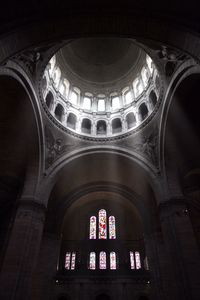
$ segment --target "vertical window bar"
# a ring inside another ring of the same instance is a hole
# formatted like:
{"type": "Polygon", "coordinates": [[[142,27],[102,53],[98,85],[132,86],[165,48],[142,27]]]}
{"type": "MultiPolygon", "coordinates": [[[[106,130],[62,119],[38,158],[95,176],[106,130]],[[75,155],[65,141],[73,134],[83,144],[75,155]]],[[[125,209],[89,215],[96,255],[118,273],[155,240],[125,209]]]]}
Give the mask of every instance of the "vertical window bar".
{"type": "Polygon", "coordinates": [[[134,256],[134,252],[132,251],[130,251],[130,261],[131,269],[135,269],[135,265],[134,256]]]}
{"type": "Polygon", "coordinates": [[[70,269],[70,267],[71,253],[69,252],[67,252],[65,256],[65,269],[68,270],[70,269]]]}
{"type": "Polygon", "coordinates": [[[137,269],[141,269],[141,265],[140,254],[137,250],[135,253],[136,268],[137,269]]]}
{"type": "Polygon", "coordinates": [[[75,267],[76,253],[74,252],[72,252],[71,263],[71,270],[74,270],[75,268],[75,267]]]}

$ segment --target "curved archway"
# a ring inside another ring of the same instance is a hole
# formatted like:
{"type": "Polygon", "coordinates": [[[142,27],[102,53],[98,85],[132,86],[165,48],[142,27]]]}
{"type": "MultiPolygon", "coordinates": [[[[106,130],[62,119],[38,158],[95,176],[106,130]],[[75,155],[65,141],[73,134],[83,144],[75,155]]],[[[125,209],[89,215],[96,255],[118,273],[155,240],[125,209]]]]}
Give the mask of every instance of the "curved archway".
{"type": "Polygon", "coordinates": [[[112,132],[113,134],[118,133],[122,131],[122,123],[120,118],[115,118],[117,119],[112,120],[112,132]]]}
{"type": "Polygon", "coordinates": [[[91,126],[92,128],[91,120],[85,118],[85,119],[82,120],[81,128],[82,132],[87,134],[91,134],[91,126]]]}
{"type": "Polygon", "coordinates": [[[156,93],[152,90],[149,95],[149,99],[152,106],[152,107],[156,107],[155,106],[157,102],[157,98],[156,93]]]}
{"type": "Polygon", "coordinates": [[[45,100],[46,104],[49,109],[50,110],[51,110],[53,106],[54,98],[52,92],[49,91],[47,95],[45,100]]]}
{"type": "Polygon", "coordinates": [[[32,98],[24,85],[22,80],[14,73],[10,72],[10,74],[0,74],[0,93],[3,98],[1,105],[0,120],[1,124],[0,131],[0,137],[2,145],[4,145],[0,150],[0,162],[1,166],[0,177],[0,194],[4,201],[1,201],[1,211],[0,242],[1,246],[0,261],[2,260],[12,226],[11,225],[16,212],[16,200],[19,200],[28,182],[30,176],[33,184],[29,186],[30,190],[29,191],[34,195],[36,188],[41,166],[40,147],[41,132],[38,129],[38,124],[40,123],[40,119],[35,117],[36,103],[34,109],[32,102],[36,101],[33,96],[32,98]],[[32,172],[29,171],[31,167],[32,172]]]}
{"type": "Polygon", "coordinates": [[[131,113],[127,114],[126,119],[128,129],[129,129],[135,126],[136,122],[136,119],[134,113],[130,112],[131,113]]]}
{"type": "Polygon", "coordinates": [[[148,109],[145,103],[142,103],[139,108],[139,114],[142,121],[146,119],[148,115],[148,109]]]}
{"type": "Polygon", "coordinates": [[[69,113],[67,120],[67,126],[70,127],[70,128],[75,130],[76,128],[77,118],[75,114],[71,113],[69,113]]]}
{"type": "Polygon", "coordinates": [[[58,120],[61,122],[62,122],[64,113],[64,109],[62,105],[58,103],[55,109],[55,116],[57,119],[58,120]]]}
{"type": "Polygon", "coordinates": [[[200,126],[197,107],[197,101],[196,96],[199,90],[198,88],[200,81],[200,74],[188,72],[188,76],[184,76],[179,82],[173,94],[170,98],[170,105],[167,111],[164,135],[164,148],[163,155],[165,156],[164,167],[168,176],[173,173],[174,175],[169,177],[176,182],[176,189],[179,185],[179,195],[183,194],[180,190],[181,182],[186,174],[192,169],[198,168],[200,140],[199,135],[200,126]],[[188,105],[188,99],[190,99],[190,105],[188,105]],[[173,163],[171,160],[173,155],[173,163]]]}
{"type": "Polygon", "coordinates": [[[102,120],[99,120],[97,123],[97,136],[98,134],[101,135],[105,135],[107,132],[107,126],[106,121],[102,120]]]}

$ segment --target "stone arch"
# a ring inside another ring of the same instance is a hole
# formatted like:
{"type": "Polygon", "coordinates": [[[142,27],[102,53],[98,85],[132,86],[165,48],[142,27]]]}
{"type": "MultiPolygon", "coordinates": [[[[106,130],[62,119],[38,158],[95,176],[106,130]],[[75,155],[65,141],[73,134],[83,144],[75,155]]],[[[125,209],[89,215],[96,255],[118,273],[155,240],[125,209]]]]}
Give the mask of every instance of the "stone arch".
{"type": "Polygon", "coordinates": [[[142,103],[139,107],[139,113],[141,120],[142,121],[146,119],[148,115],[148,109],[146,104],[144,103],[142,103]]]}
{"type": "Polygon", "coordinates": [[[126,115],[126,120],[128,129],[129,129],[135,126],[136,124],[136,120],[135,116],[133,112],[131,112],[126,115]]]}
{"type": "Polygon", "coordinates": [[[70,128],[75,130],[76,129],[77,119],[76,115],[72,113],[69,113],[68,117],[67,118],[67,126],[70,128]]]}
{"type": "Polygon", "coordinates": [[[64,110],[63,106],[59,103],[58,103],[55,108],[55,111],[54,111],[56,119],[60,121],[61,122],[62,122],[64,114],[64,110]]]}
{"type": "Polygon", "coordinates": [[[120,118],[116,118],[112,120],[112,132],[113,134],[118,133],[120,133],[122,130],[122,123],[120,118]]]}
{"type": "Polygon", "coordinates": [[[149,100],[153,108],[154,108],[157,102],[157,98],[156,94],[154,90],[152,90],[149,95],[149,100]]]}
{"type": "Polygon", "coordinates": [[[46,96],[46,97],[45,101],[47,106],[49,109],[50,111],[52,109],[54,101],[54,99],[53,95],[51,91],[49,91],[46,96]]]}
{"type": "Polygon", "coordinates": [[[199,69],[197,67],[175,75],[174,86],[172,86],[166,98],[162,118],[161,129],[162,143],[161,141],[162,166],[166,176],[171,179],[168,182],[168,186],[176,195],[180,196],[184,194],[181,190],[181,182],[186,174],[190,170],[198,167],[199,154],[197,150],[199,147],[199,132],[200,128],[198,116],[198,110],[195,109],[196,105],[196,93],[198,92],[198,88],[200,77],[199,69]],[[191,157],[190,163],[186,165],[188,161],[187,157],[191,157]],[[171,158],[173,154],[174,163],[172,163],[171,158]],[[190,100],[190,105],[188,105],[188,97],[190,100]],[[189,146],[193,144],[193,147],[189,146]]]}
{"type": "Polygon", "coordinates": [[[34,198],[37,188],[37,184],[41,169],[41,149],[43,141],[42,123],[39,114],[39,110],[37,100],[33,92],[30,82],[23,78],[18,76],[14,71],[5,72],[1,71],[0,78],[0,93],[3,100],[1,104],[0,121],[1,122],[0,135],[1,142],[3,146],[0,151],[0,161],[1,166],[0,177],[0,195],[5,201],[1,201],[0,240],[1,249],[0,256],[0,265],[1,263],[6,249],[9,236],[11,232],[11,225],[14,220],[16,209],[16,200],[21,198],[29,186],[29,192],[34,198]]]}
{"type": "Polygon", "coordinates": [[[107,126],[106,121],[102,120],[99,120],[97,123],[97,135],[106,135],[107,131],[107,126]]]}
{"type": "Polygon", "coordinates": [[[87,134],[91,134],[91,132],[92,124],[90,119],[84,118],[82,121],[81,126],[81,130],[82,132],[87,134]]]}

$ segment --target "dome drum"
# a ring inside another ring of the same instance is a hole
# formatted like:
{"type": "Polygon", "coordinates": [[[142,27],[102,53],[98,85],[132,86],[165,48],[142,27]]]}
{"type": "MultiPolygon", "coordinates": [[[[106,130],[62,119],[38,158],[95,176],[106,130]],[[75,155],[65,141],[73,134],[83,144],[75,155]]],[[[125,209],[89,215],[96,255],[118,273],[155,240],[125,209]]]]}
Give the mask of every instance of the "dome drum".
{"type": "MultiPolygon", "coordinates": [[[[121,85],[124,84],[124,77],[122,83],[118,84],[118,88],[115,89],[116,83],[110,84],[109,88],[104,86],[99,80],[98,87],[91,81],[88,85],[88,89],[82,88],[84,79],[80,78],[80,74],[75,74],[79,79],[80,85],[75,85],[66,69],[67,61],[66,54],[70,51],[65,51],[65,57],[66,62],[64,68],[60,63],[60,57],[64,50],[62,49],[52,57],[44,72],[42,82],[45,83],[45,88],[42,89],[43,98],[47,109],[58,122],[65,128],[80,135],[91,137],[104,138],[122,135],[137,128],[145,120],[151,115],[158,101],[160,93],[159,74],[151,58],[138,47],[138,53],[141,52],[143,57],[142,64],[140,62],[140,72],[138,72],[139,65],[137,64],[138,58],[134,60],[134,64],[131,68],[131,74],[126,75],[127,82],[125,87],[121,85]]],[[[107,65],[105,64],[106,58],[102,59],[100,53],[97,60],[101,60],[101,69],[108,70],[108,61],[111,57],[107,58],[107,65]]],[[[94,78],[99,66],[99,65],[93,61],[95,66],[94,78]]],[[[90,47],[95,47],[91,45],[91,39],[90,38],[90,47]]],[[[90,68],[90,75],[93,73],[90,68]]],[[[87,51],[91,51],[88,46],[87,51]]],[[[70,65],[74,64],[70,60],[70,65]]],[[[69,59],[72,57],[69,54],[69,59]]],[[[71,47],[69,43],[68,47],[71,47]]]]}

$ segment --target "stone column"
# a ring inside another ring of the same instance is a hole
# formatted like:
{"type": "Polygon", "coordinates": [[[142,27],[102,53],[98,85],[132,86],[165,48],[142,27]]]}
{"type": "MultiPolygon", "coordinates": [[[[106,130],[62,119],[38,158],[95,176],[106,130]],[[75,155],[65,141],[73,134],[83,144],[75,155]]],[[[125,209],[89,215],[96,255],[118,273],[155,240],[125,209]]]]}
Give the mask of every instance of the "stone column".
{"type": "Polygon", "coordinates": [[[28,300],[31,286],[33,272],[36,265],[38,256],[45,218],[45,207],[41,204],[37,203],[34,199],[21,199],[17,210],[15,219],[9,241],[5,257],[0,275],[1,284],[0,287],[0,299],[9,300],[28,300]]]}
{"type": "Polygon", "coordinates": [[[161,225],[163,233],[163,237],[168,256],[168,268],[170,269],[168,274],[169,278],[163,278],[168,281],[168,285],[166,293],[171,294],[169,300],[175,300],[179,299],[184,300],[198,300],[200,293],[200,257],[197,244],[194,235],[186,205],[184,204],[182,200],[173,199],[160,205],[160,209],[161,225]]]}
{"type": "Polygon", "coordinates": [[[147,256],[150,275],[150,289],[152,297],[152,299],[159,300],[163,300],[168,299],[165,294],[163,287],[163,283],[162,279],[163,276],[162,271],[165,266],[163,264],[163,259],[165,254],[164,252],[162,240],[160,232],[153,232],[155,233],[150,233],[146,234],[144,239],[145,243],[146,254],[147,256]]]}

